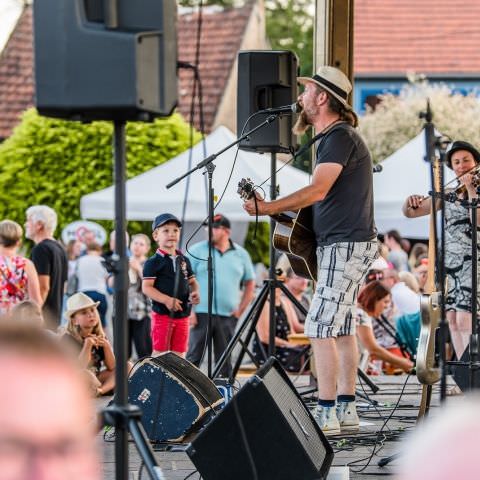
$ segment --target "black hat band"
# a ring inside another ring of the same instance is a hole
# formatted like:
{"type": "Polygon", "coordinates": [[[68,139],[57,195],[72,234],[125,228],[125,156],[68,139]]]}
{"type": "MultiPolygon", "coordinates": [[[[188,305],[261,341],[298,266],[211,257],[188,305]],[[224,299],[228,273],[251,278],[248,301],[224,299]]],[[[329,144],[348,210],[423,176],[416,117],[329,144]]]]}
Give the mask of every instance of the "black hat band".
{"type": "Polygon", "coordinates": [[[345,100],[347,100],[348,94],[347,92],[346,92],[342,89],[329,81],[315,74],[312,78],[313,79],[320,83],[324,85],[345,100]]]}

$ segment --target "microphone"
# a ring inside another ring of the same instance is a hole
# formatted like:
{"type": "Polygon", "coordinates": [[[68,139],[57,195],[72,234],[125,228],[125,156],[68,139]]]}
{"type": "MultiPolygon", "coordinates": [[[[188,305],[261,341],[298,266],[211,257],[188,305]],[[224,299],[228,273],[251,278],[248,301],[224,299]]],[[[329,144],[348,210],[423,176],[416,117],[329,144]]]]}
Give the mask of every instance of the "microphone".
{"type": "Polygon", "coordinates": [[[381,164],[377,164],[373,166],[373,173],[378,173],[382,171],[383,170],[383,166],[381,164]]]}
{"type": "Polygon", "coordinates": [[[283,113],[299,113],[302,111],[302,107],[298,102],[292,103],[294,104],[289,105],[271,108],[260,110],[256,113],[280,114],[283,113]]]}

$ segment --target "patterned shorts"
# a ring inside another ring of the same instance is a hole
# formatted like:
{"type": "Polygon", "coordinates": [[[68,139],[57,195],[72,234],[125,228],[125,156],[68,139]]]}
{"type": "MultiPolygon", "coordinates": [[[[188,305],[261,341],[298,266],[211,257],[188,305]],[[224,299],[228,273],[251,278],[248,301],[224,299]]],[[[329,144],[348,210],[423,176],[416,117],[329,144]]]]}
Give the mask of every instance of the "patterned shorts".
{"type": "Polygon", "coordinates": [[[355,334],[355,321],[352,314],[354,309],[359,288],[370,266],[378,256],[378,249],[377,240],[365,242],[341,242],[317,248],[317,257],[318,269],[316,290],[305,323],[305,334],[312,338],[326,338],[355,334]]]}

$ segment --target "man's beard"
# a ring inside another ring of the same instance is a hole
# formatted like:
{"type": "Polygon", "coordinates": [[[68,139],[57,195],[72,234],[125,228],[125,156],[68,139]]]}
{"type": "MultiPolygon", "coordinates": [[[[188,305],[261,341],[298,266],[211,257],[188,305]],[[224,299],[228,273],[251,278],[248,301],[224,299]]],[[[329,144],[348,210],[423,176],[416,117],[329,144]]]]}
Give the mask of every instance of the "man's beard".
{"type": "Polygon", "coordinates": [[[297,116],[297,120],[295,124],[292,129],[293,133],[296,135],[302,135],[306,132],[307,132],[311,125],[309,122],[304,110],[302,110],[297,116]]]}

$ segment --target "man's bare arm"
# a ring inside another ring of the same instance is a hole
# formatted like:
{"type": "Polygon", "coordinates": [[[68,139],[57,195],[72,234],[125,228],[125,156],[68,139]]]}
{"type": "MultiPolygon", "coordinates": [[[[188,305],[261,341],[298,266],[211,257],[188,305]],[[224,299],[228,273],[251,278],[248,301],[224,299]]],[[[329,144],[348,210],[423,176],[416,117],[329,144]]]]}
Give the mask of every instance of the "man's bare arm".
{"type": "MultiPolygon", "coordinates": [[[[273,215],[284,211],[297,210],[310,205],[325,198],[343,169],[342,165],[335,163],[325,163],[317,166],[314,171],[311,184],[285,197],[269,202],[257,199],[258,215],[273,215]]],[[[254,199],[250,199],[244,203],[244,209],[251,215],[256,215],[256,208],[254,199]]]]}

